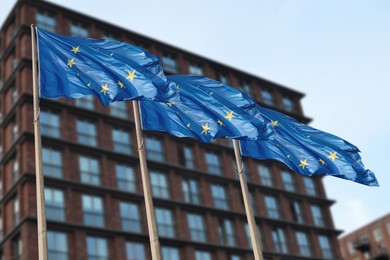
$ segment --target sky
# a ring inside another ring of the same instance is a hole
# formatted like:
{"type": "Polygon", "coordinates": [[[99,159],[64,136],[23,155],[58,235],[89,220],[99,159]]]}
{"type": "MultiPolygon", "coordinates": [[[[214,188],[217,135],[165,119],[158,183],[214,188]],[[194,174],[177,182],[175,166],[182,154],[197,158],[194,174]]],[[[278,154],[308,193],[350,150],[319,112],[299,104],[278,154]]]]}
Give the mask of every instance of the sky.
{"type": "MultiPolygon", "coordinates": [[[[107,1],[51,0],[53,2],[189,51],[201,55],[286,86],[306,94],[302,101],[305,115],[313,119],[310,125],[341,137],[359,147],[363,161],[367,168],[375,172],[380,184],[380,188],[370,187],[333,177],[325,177],[324,182],[328,198],[337,201],[331,208],[335,227],[348,233],[390,212],[390,174],[386,165],[390,160],[390,116],[386,113],[390,112],[390,0],[342,0],[276,0],[270,1],[248,0],[199,0],[195,1],[181,0],[165,0],[133,1],[113,0],[107,1]]],[[[0,25],[4,20],[16,0],[0,0],[0,25]]]]}

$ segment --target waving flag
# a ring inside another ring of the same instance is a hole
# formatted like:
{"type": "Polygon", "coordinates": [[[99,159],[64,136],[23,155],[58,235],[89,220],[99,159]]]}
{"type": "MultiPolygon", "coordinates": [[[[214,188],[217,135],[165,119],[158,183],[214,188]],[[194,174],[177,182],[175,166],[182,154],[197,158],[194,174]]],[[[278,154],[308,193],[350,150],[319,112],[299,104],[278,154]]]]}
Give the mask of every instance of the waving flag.
{"type": "Polygon", "coordinates": [[[99,40],[59,35],[37,28],[40,78],[40,97],[53,98],[63,97],[72,98],[79,98],[86,95],[96,95],[104,106],[114,101],[136,99],[143,100],[153,100],[160,99],[169,100],[175,93],[174,89],[167,80],[157,57],[133,45],[113,40],[99,40]]]}

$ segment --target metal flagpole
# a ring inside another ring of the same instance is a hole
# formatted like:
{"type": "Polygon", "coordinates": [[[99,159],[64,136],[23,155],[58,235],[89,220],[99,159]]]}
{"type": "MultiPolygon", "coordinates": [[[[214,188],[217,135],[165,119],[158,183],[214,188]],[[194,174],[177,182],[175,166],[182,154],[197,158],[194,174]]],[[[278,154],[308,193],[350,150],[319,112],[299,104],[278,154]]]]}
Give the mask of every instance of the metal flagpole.
{"type": "Polygon", "coordinates": [[[263,260],[263,256],[260,242],[259,237],[257,233],[256,223],[254,217],[253,210],[250,201],[249,193],[246,178],[244,172],[242,160],[241,152],[238,140],[233,139],[234,150],[235,154],[237,167],[244,203],[247,218],[248,222],[248,226],[250,234],[252,246],[254,254],[255,260],[263,260]]]}
{"type": "Polygon", "coordinates": [[[148,230],[149,234],[152,257],[153,260],[160,260],[161,258],[160,246],[156,223],[154,208],[153,204],[152,195],[149,176],[146,161],[145,148],[143,140],[140,117],[141,118],[139,105],[139,101],[133,101],[133,106],[135,123],[138,149],[140,164],[145,205],[146,211],[148,230]]]}
{"type": "Polygon", "coordinates": [[[41,134],[39,114],[39,100],[38,79],[37,66],[37,62],[36,31],[36,27],[32,23],[31,28],[32,52],[32,63],[33,85],[33,91],[34,129],[35,151],[36,179],[36,189],[37,211],[37,220],[38,242],[38,248],[39,260],[48,260],[47,243],[47,233],[46,220],[45,209],[44,186],[44,181],[42,169],[42,151],[41,134]]]}

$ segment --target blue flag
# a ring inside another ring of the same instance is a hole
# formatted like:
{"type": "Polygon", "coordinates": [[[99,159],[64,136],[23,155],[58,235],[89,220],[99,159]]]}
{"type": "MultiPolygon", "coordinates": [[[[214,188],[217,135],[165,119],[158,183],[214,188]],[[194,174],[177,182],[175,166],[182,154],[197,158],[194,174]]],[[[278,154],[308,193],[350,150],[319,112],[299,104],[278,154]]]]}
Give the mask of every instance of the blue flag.
{"type": "Polygon", "coordinates": [[[240,141],[242,151],[242,155],[258,159],[272,159],[277,160],[285,164],[292,170],[303,175],[309,176],[316,175],[329,175],[349,180],[370,186],[379,186],[378,182],[373,172],[364,168],[359,152],[357,147],[338,137],[316,129],[301,123],[286,115],[257,105],[257,110],[268,122],[273,127],[275,134],[273,139],[253,141],[240,141]]]}
{"type": "Polygon", "coordinates": [[[174,75],[166,77],[176,85],[178,95],[175,100],[166,103],[141,101],[141,107],[143,126],[143,130],[151,130],[164,131],[179,137],[192,137],[204,142],[208,142],[215,138],[259,139],[272,138],[272,130],[260,114],[255,108],[255,102],[249,97],[244,95],[238,90],[217,81],[201,76],[193,76],[174,75]]]}
{"type": "Polygon", "coordinates": [[[137,99],[142,100],[156,100],[160,99],[169,100],[176,90],[168,82],[159,63],[159,58],[133,45],[113,40],[99,40],[59,35],[37,28],[40,78],[40,97],[47,98],[56,98],[60,97],[77,98],[87,95],[96,95],[104,106],[111,102],[116,101],[137,99]]]}

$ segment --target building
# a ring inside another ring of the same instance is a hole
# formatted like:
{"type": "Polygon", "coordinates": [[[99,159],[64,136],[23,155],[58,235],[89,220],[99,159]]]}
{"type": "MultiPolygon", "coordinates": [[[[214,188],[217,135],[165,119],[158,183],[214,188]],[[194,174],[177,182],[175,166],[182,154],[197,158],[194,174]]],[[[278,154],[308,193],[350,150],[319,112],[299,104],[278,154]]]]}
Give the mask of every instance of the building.
{"type": "Polygon", "coordinates": [[[390,243],[390,213],[344,236],[339,239],[340,247],[342,254],[343,258],[347,260],[362,260],[366,259],[381,260],[386,260],[390,259],[389,255],[390,243]]]}
{"type": "MultiPolygon", "coordinates": [[[[76,100],[55,99],[42,99],[40,115],[42,129],[43,157],[49,250],[50,259],[150,259],[149,244],[136,148],[131,102],[118,102],[104,109],[93,97],[76,100]]],[[[32,86],[30,23],[60,34],[87,37],[116,39],[138,45],[161,57],[166,73],[199,74],[208,76],[236,87],[249,94],[262,105],[281,111],[303,122],[310,122],[303,114],[300,102],[303,94],[275,83],[127,30],[45,1],[22,0],[17,2],[0,30],[0,191],[1,197],[0,248],[3,259],[37,260],[35,177],[33,138],[32,86]]],[[[208,260],[253,260],[239,182],[236,174],[232,144],[226,140],[218,140],[210,144],[203,144],[190,139],[180,139],[157,132],[145,132],[148,161],[163,259],[208,260]]],[[[339,231],[335,229],[329,208],[335,202],[326,198],[321,178],[305,178],[291,172],[280,163],[245,159],[245,165],[251,196],[266,259],[340,259],[337,239],[339,231]]]]}

